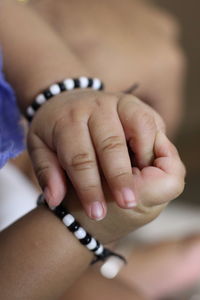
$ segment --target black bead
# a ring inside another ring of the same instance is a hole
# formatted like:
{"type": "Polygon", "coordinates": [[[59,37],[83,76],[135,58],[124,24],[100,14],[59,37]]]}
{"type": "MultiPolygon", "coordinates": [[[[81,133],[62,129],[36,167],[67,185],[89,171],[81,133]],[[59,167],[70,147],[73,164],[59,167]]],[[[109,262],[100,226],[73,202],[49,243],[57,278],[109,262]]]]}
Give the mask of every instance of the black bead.
{"type": "Polygon", "coordinates": [[[88,88],[91,88],[93,85],[93,79],[92,78],[88,78],[88,88]]]}
{"type": "Polygon", "coordinates": [[[63,82],[59,82],[58,84],[60,88],[61,92],[66,91],[66,88],[63,82]]]}
{"type": "Polygon", "coordinates": [[[104,85],[101,81],[101,84],[99,88],[99,90],[104,90],[104,85]]]}
{"type": "Polygon", "coordinates": [[[27,118],[28,122],[31,122],[33,118],[33,116],[29,116],[26,112],[26,120],[27,118]]]}
{"type": "Polygon", "coordinates": [[[42,106],[39,104],[35,101],[34,101],[31,106],[32,106],[32,108],[36,111],[42,106]]]}
{"type": "Polygon", "coordinates": [[[85,245],[89,244],[92,238],[90,234],[88,232],[84,238],[79,240],[81,244],[85,245]]]}
{"type": "Polygon", "coordinates": [[[74,88],[80,88],[80,80],[77,78],[75,78],[74,81],[74,88]]]}
{"type": "Polygon", "coordinates": [[[78,230],[80,226],[80,224],[76,221],[74,221],[69,227],[68,225],[68,229],[72,232],[74,232],[78,230]]]}
{"type": "Polygon", "coordinates": [[[51,90],[45,90],[43,93],[44,95],[47,100],[53,97],[53,94],[49,91],[51,90]]]}
{"type": "Polygon", "coordinates": [[[62,209],[63,208],[59,206],[55,208],[54,212],[56,215],[57,216],[62,220],[67,213],[66,211],[62,209]]]}

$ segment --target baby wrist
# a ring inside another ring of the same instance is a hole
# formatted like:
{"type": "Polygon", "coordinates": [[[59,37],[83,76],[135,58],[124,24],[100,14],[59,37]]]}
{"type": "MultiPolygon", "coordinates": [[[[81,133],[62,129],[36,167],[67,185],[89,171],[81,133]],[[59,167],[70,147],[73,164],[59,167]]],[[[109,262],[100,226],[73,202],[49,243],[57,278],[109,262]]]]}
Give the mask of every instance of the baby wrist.
{"type": "Polygon", "coordinates": [[[33,118],[39,108],[50,99],[57,95],[61,94],[63,92],[73,90],[78,88],[80,89],[84,89],[89,88],[93,90],[102,90],[104,86],[101,80],[97,78],[93,78],[82,76],[83,77],[73,78],[68,78],[58,82],[51,85],[36,96],[34,100],[27,108],[25,114],[26,117],[29,122],[32,121],[33,118]]]}

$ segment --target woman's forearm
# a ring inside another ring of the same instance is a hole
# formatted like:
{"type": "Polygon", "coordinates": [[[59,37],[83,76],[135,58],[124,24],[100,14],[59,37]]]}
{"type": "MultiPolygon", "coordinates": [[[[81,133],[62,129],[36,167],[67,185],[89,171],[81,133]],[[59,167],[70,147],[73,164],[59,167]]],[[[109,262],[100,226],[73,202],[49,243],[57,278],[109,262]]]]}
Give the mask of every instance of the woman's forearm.
{"type": "Polygon", "coordinates": [[[11,83],[15,90],[22,110],[24,110],[27,106],[39,92],[51,84],[56,81],[62,80],[67,77],[74,77],[88,74],[82,65],[66,45],[62,41],[56,32],[46,24],[44,20],[37,15],[29,6],[18,3],[13,0],[2,0],[0,4],[0,45],[3,52],[4,64],[4,68],[8,81],[11,83]]]}
{"type": "Polygon", "coordinates": [[[18,300],[45,300],[43,299],[53,300],[58,299],[75,280],[86,270],[92,259],[92,254],[74,238],[74,237],[53,214],[44,207],[39,207],[9,227],[0,234],[0,290],[1,298],[5,300],[15,299],[18,300]]]}

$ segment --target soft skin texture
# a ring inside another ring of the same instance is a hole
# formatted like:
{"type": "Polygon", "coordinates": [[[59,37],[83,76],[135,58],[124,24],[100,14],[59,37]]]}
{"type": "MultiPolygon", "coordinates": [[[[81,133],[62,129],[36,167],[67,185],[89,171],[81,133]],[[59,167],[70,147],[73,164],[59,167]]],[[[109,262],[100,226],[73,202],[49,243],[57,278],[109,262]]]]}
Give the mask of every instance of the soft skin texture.
{"type": "MultiPolygon", "coordinates": [[[[66,204],[84,227],[104,243],[114,240],[144,224],[156,217],[168,202],[183,191],[185,170],[176,150],[163,133],[163,123],[158,115],[149,107],[143,104],[135,97],[117,93],[96,93],[89,91],[76,91],[71,93],[57,97],[39,111],[32,126],[29,137],[29,147],[36,169],[40,171],[38,177],[45,178],[41,185],[45,188],[45,182],[51,192],[48,199],[51,204],[55,204],[55,199],[61,200],[64,196],[66,191],[66,180],[62,165],[54,149],[53,138],[61,137],[67,130],[55,130],[56,134],[52,136],[51,125],[56,119],[54,112],[60,109],[60,101],[63,107],[72,105],[75,118],[80,113],[79,108],[74,108],[74,101],[79,102],[82,97],[87,97],[80,106],[86,108],[85,116],[92,112],[96,117],[97,105],[100,112],[104,111],[104,104],[107,109],[111,106],[116,108],[121,124],[127,128],[125,136],[131,136],[132,130],[132,113],[136,119],[136,127],[134,151],[139,147],[138,141],[144,128],[148,131],[150,149],[144,163],[139,151],[137,151],[135,166],[132,170],[129,163],[129,175],[132,179],[135,201],[137,205],[134,209],[126,210],[117,206],[115,200],[120,197],[113,198],[112,184],[105,185],[102,178],[102,192],[108,205],[108,213],[105,219],[99,222],[92,221],[85,215],[72,187],[68,184],[69,189],[66,204]],[[42,164],[47,157],[52,166],[42,164]],[[91,104],[91,110],[87,110],[86,101],[91,104]],[[53,142],[50,147],[47,143],[53,142]],[[39,138],[41,133],[43,139],[39,138]],[[48,176],[50,171],[52,176],[48,176]],[[51,190],[54,185],[55,189],[51,190]]],[[[90,253],[78,243],[55,217],[43,207],[31,213],[2,233],[0,246],[1,260],[0,267],[3,277],[0,282],[3,299],[10,299],[14,295],[20,299],[47,300],[56,300],[82,273],[87,267],[91,259],[90,253]],[[32,273],[30,278],[30,268],[32,273]]],[[[60,80],[67,76],[75,76],[93,74],[97,76],[97,72],[86,71],[79,60],[79,56],[74,56],[74,51],[60,40],[58,35],[53,31],[41,20],[25,7],[19,6],[13,1],[0,1],[0,19],[2,23],[0,27],[0,39],[5,55],[5,69],[8,80],[12,83],[16,90],[22,111],[38,92],[56,80],[60,80]],[[22,30],[15,31],[16,23],[22,30]]],[[[109,89],[114,91],[116,86],[112,88],[105,76],[101,76],[108,84],[109,89]]],[[[62,128],[63,120],[59,118],[58,127],[62,128]]],[[[124,83],[119,86],[119,91],[127,87],[124,83]]],[[[56,146],[59,150],[63,145],[57,144],[56,146]]],[[[96,125],[97,121],[95,117],[92,123],[96,125]]],[[[146,149],[144,144],[141,150],[146,149]]],[[[127,149],[124,157],[127,158],[127,149]]],[[[117,162],[115,157],[113,165],[117,162]]],[[[125,139],[123,138],[123,148],[125,139]]]]}
{"type": "Polygon", "coordinates": [[[200,244],[200,238],[196,236],[178,240],[167,241],[148,245],[135,245],[134,240],[129,247],[133,247],[131,253],[128,257],[128,264],[122,268],[119,274],[114,279],[110,280],[103,278],[99,272],[98,268],[90,268],[69,288],[62,300],[71,299],[75,299],[86,300],[90,299],[101,300],[103,291],[104,291],[103,299],[107,299],[126,300],[139,300],[143,299],[150,300],[154,300],[170,298],[174,296],[177,299],[183,299],[183,291],[191,289],[191,296],[196,294],[193,289],[195,284],[198,290],[200,271],[200,260],[199,256],[200,244]],[[95,282],[88,288],[87,282],[95,282]],[[180,291],[180,296],[177,295],[180,291]]]}
{"type": "MultiPolygon", "coordinates": [[[[118,205],[126,208],[135,206],[137,202],[133,182],[130,162],[126,145],[127,140],[135,155],[135,166],[142,168],[150,165],[155,154],[153,150],[157,132],[164,130],[163,122],[156,113],[133,97],[131,102],[130,97],[117,93],[95,93],[89,90],[86,92],[64,93],[43,106],[36,116],[34,121],[29,136],[29,148],[39,181],[45,193],[47,200],[51,206],[59,204],[66,194],[67,190],[65,171],[72,182],[88,216],[97,220],[102,219],[106,213],[105,199],[101,185],[99,164],[118,205]],[[120,105],[128,101],[130,105],[120,105]],[[44,158],[48,158],[48,162],[43,163],[44,158]]],[[[91,74],[99,75],[95,68],[91,71],[90,64],[87,60],[83,60],[77,52],[70,40],[64,40],[28,7],[10,0],[1,2],[0,18],[2,23],[0,34],[0,39],[4,53],[5,71],[8,79],[15,88],[22,111],[31,102],[33,97],[41,90],[53,82],[69,77],[91,74]],[[16,22],[22,30],[16,32],[16,22]],[[13,52],[13,43],[15,47],[13,52]]],[[[102,76],[110,90],[115,90],[108,78],[102,76]]],[[[118,87],[122,90],[126,88],[124,83],[118,87]]],[[[108,70],[112,69],[115,74],[114,69],[107,66],[108,70]]],[[[106,41],[102,41],[102,45],[106,45],[106,41]]],[[[98,60],[93,65],[98,66],[98,60]]],[[[127,77],[130,72],[127,68],[127,77]]]]}
{"type": "Polygon", "coordinates": [[[59,299],[66,290],[87,268],[92,259],[92,255],[86,248],[81,246],[77,240],[73,236],[53,214],[47,208],[42,207],[33,211],[15,223],[7,229],[0,233],[0,254],[1,258],[0,265],[1,272],[0,277],[0,289],[2,299],[7,300],[13,299],[18,300],[42,300],[46,299],[51,300],[59,299]]]}
{"type": "Polygon", "coordinates": [[[77,218],[81,219],[81,223],[90,231],[95,231],[100,239],[105,243],[111,242],[110,236],[114,240],[119,238],[154,219],[166,205],[169,201],[177,197],[182,191],[184,187],[184,183],[185,169],[179,157],[177,150],[161,131],[156,136],[154,150],[156,156],[153,162],[153,166],[147,166],[140,171],[139,168],[134,167],[132,170],[133,174],[134,189],[138,206],[132,209],[121,209],[113,200],[112,194],[107,184],[103,184],[103,188],[107,203],[108,209],[108,214],[102,221],[96,222],[89,219],[86,215],[82,214],[82,211],[80,202],[76,200],[73,189],[69,189],[69,198],[67,201],[67,205],[77,218]]]}
{"type": "Polygon", "coordinates": [[[129,208],[135,206],[137,202],[135,194],[134,182],[130,160],[126,142],[135,154],[135,161],[134,165],[143,168],[151,163],[154,157],[154,146],[156,135],[159,131],[164,131],[164,124],[159,115],[148,106],[131,95],[117,94],[101,92],[89,91],[78,91],[68,92],[56,97],[43,106],[36,115],[32,123],[28,137],[29,152],[40,183],[45,190],[45,194],[51,201],[51,205],[58,205],[64,196],[65,191],[62,187],[66,187],[65,170],[71,180],[82,203],[88,215],[95,219],[102,219],[106,212],[106,205],[101,185],[101,180],[99,173],[98,164],[99,164],[112,193],[120,207],[129,208]],[[102,205],[103,215],[97,216],[91,209],[91,203],[99,202],[102,205]],[[132,200],[129,192],[129,199],[124,198],[122,193],[127,194],[127,190],[133,191],[132,200]],[[45,119],[46,123],[41,127],[42,120],[45,119]],[[47,186],[51,188],[46,189],[47,186]]]}
{"type": "Polygon", "coordinates": [[[127,0],[123,1],[117,0],[87,0],[83,1],[61,0],[58,3],[53,0],[30,0],[29,3],[56,30],[63,39],[66,45],[70,47],[87,69],[104,80],[109,91],[120,91],[128,89],[135,83],[139,84],[138,88],[134,93],[144,101],[148,103],[160,113],[167,125],[168,134],[173,137],[181,120],[183,108],[183,90],[185,75],[185,70],[186,62],[184,54],[179,42],[181,36],[181,32],[177,20],[171,15],[154,4],[150,1],[136,0],[127,0]]]}
{"type": "MultiPolygon", "coordinates": [[[[92,258],[91,253],[76,240],[57,217],[45,207],[41,207],[36,209],[9,227],[0,234],[0,254],[1,258],[0,263],[1,274],[0,287],[2,299],[9,300],[14,296],[16,300],[42,300],[46,299],[51,300],[59,299],[64,293],[78,278],[87,268],[92,258]]],[[[93,235],[98,239],[105,244],[117,239],[129,232],[147,223],[158,215],[163,207],[167,204],[164,202],[182,191],[183,184],[174,186],[170,178],[174,177],[183,180],[184,174],[183,166],[181,162],[177,163],[177,152],[168,140],[159,132],[155,148],[158,155],[157,161],[161,169],[157,167],[146,167],[144,174],[138,170],[135,169],[134,173],[139,184],[134,188],[137,192],[137,198],[140,203],[137,208],[129,210],[125,210],[118,207],[112,197],[107,185],[103,182],[103,189],[105,193],[108,204],[108,213],[106,218],[99,222],[93,221],[86,216],[72,187],[67,198],[64,203],[83,226],[93,235]],[[174,164],[174,170],[169,173],[165,163],[168,160],[174,164]],[[155,184],[161,188],[164,196],[156,197],[155,184]],[[146,185],[151,191],[141,191],[140,183],[146,185]],[[162,172],[162,175],[159,182],[154,180],[158,172],[162,172]],[[152,176],[151,187],[148,186],[148,173],[152,176]],[[169,187],[172,194],[169,195],[169,187]],[[163,145],[165,150],[161,149],[163,145]]],[[[123,289],[126,296],[129,297],[129,290],[121,283],[123,289]]]]}

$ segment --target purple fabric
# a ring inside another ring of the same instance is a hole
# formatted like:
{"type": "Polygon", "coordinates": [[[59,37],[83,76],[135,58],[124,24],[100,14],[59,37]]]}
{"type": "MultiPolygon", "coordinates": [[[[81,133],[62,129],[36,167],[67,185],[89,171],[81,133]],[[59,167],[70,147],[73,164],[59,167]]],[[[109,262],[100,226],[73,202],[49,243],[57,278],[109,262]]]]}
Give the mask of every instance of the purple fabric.
{"type": "Polygon", "coordinates": [[[3,74],[3,66],[1,52],[0,54],[0,168],[11,158],[16,157],[20,152],[24,150],[25,146],[24,141],[24,135],[22,126],[20,124],[20,114],[16,104],[16,100],[14,92],[10,85],[6,81],[3,74]]]}

